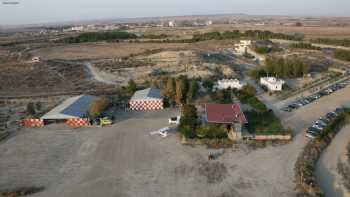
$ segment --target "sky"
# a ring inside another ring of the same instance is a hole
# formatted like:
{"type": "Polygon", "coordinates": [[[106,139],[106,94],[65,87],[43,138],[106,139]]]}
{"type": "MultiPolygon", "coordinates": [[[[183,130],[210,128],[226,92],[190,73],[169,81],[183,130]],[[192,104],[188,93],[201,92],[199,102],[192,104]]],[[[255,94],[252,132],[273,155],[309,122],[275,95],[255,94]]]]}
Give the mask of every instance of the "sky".
{"type": "Polygon", "coordinates": [[[31,24],[54,22],[75,21],[96,19],[127,18],[161,16],[201,15],[202,14],[231,14],[240,13],[254,15],[267,15],[320,16],[350,16],[350,0],[0,0],[0,25],[8,25],[31,24]],[[17,5],[4,3],[5,2],[15,2],[19,2],[17,5]]]}

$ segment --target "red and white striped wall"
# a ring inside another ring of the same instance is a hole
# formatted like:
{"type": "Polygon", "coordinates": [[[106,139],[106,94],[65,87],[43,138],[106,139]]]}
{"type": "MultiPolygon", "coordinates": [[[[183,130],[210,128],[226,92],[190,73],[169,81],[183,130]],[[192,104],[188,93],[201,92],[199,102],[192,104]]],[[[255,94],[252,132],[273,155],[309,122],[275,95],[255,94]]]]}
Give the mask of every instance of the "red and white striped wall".
{"type": "Polygon", "coordinates": [[[132,110],[138,111],[147,110],[159,110],[163,109],[163,100],[140,100],[136,101],[130,101],[129,103],[131,111],[132,110]]]}

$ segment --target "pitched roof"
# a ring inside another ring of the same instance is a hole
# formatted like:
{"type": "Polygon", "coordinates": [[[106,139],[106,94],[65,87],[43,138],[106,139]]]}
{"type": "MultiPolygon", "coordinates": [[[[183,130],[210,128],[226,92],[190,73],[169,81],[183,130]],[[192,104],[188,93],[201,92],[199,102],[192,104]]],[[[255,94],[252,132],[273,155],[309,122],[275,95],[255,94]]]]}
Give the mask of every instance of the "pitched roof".
{"type": "Polygon", "coordinates": [[[78,96],[72,97],[66,100],[41,117],[41,119],[45,120],[46,119],[57,119],[55,120],[62,119],[67,119],[82,118],[87,115],[88,112],[90,107],[91,103],[99,99],[99,97],[88,95],[80,95],[78,96]]]}
{"type": "Polygon", "coordinates": [[[161,93],[159,89],[153,88],[147,88],[149,89],[139,90],[141,91],[136,91],[134,95],[132,96],[131,101],[140,100],[154,100],[154,99],[158,100],[162,99],[161,93]]]}
{"type": "Polygon", "coordinates": [[[239,104],[206,104],[206,113],[207,121],[210,123],[231,123],[238,122],[244,124],[248,122],[243,112],[242,112],[239,104]]]}

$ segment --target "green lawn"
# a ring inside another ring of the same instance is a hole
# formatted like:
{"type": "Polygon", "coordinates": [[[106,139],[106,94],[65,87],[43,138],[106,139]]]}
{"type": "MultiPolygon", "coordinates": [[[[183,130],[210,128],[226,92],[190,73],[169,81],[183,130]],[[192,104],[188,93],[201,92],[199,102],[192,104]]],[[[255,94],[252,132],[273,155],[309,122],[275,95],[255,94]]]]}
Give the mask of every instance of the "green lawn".
{"type": "Polygon", "coordinates": [[[272,111],[271,111],[260,113],[253,111],[251,112],[246,112],[245,114],[248,120],[248,132],[263,135],[273,135],[286,134],[286,130],[283,127],[280,121],[275,115],[272,111]]]}

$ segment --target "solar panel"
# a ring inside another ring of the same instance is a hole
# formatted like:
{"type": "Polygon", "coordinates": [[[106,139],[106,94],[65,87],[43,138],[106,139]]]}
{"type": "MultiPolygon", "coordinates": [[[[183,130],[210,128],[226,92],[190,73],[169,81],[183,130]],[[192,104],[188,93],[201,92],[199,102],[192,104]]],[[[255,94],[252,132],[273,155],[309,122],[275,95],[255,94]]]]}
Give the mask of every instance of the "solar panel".
{"type": "Polygon", "coordinates": [[[90,106],[91,103],[98,99],[98,97],[87,95],[85,95],[81,97],[73,103],[64,109],[61,113],[66,115],[79,117],[83,117],[86,115],[89,110],[90,106]]]}

